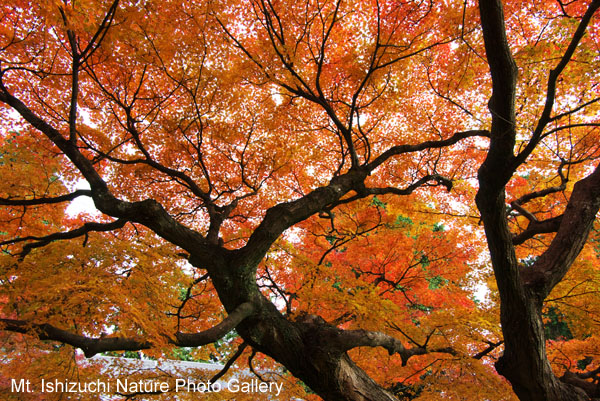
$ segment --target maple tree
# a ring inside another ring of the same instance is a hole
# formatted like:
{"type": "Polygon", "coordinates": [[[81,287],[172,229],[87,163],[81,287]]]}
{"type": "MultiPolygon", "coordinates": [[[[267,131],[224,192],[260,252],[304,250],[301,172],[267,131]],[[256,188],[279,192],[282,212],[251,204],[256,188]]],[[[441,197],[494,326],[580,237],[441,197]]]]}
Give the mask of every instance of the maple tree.
{"type": "MultiPolygon", "coordinates": [[[[584,400],[600,397],[597,305],[600,228],[594,221],[600,207],[599,134],[600,66],[599,1],[340,1],[168,1],[96,0],[39,2],[10,0],[0,5],[0,173],[0,258],[0,324],[4,364],[0,373],[4,394],[15,372],[30,377],[72,377],[78,348],[87,357],[106,352],[141,351],[154,358],[220,359],[240,363],[242,354],[253,371],[272,370],[287,383],[285,396],[334,400],[459,399],[584,400]],[[78,198],[91,198],[96,210],[75,214],[67,206],[78,198]],[[471,293],[487,282],[490,300],[477,303],[471,293]]],[[[80,379],[105,374],[90,365],[76,372],[80,379]]],[[[174,397],[168,392],[143,397],[174,397]]]]}

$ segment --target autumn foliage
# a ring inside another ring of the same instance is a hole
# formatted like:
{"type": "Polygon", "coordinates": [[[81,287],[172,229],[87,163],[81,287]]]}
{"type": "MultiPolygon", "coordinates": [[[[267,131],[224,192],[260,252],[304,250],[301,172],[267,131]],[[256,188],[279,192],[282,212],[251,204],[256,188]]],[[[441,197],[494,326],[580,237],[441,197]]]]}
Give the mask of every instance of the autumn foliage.
{"type": "MultiPolygon", "coordinates": [[[[600,79],[600,0],[547,1],[247,0],[239,1],[7,0],[0,5],[0,393],[3,399],[101,399],[102,394],[11,392],[11,379],[92,381],[117,379],[130,365],[104,366],[89,359],[95,355],[222,363],[224,379],[244,375],[285,384],[280,399],[375,400],[586,400],[599,398],[600,226],[595,220],[600,204],[600,79]]],[[[119,399],[196,399],[193,393],[134,391],[109,395],[119,399]]],[[[172,382],[184,372],[139,369],[129,375],[139,380],[172,382]]],[[[274,399],[269,395],[223,393],[207,394],[211,399],[274,399]]],[[[196,371],[196,380],[216,379],[215,372],[196,371]]]]}

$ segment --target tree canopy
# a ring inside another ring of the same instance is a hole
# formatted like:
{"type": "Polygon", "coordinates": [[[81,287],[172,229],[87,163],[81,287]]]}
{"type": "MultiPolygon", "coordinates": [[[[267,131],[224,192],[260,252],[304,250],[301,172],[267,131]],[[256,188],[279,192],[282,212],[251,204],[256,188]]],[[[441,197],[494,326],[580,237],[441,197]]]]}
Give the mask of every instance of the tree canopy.
{"type": "MultiPolygon", "coordinates": [[[[80,362],[95,355],[145,355],[150,358],[218,361],[254,372],[260,380],[283,380],[286,398],[338,400],[587,400],[599,398],[600,226],[596,220],[600,204],[600,18],[600,0],[501,1],[497,0],[238,0],[234,1],[130,0],[7,0],[0,4],[0,346],[0,391],[6,399],[39,399],[40,393],[18,394],[11,390],[11,378],[91,381],[108,373],[101,366],[80,362]],[[80,199],[92,200],[94,208],[76,209],[80,199]]],[[[122,398],[181,399],[195,394],[133,390],[122,398]]],[[[56,398],[91,399],[99,394],[55,394],[56,398]]],[[[142,371],[136,379],[158,379],[142,371]]]]}

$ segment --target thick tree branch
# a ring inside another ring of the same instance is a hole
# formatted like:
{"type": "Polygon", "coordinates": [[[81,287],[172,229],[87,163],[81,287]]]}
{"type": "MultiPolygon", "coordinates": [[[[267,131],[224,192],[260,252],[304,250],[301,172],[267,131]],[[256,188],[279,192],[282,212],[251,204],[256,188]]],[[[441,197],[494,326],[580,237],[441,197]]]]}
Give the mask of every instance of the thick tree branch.
{"type": "Polygon", "coordinates": [[[420,151],[430,148],[439,148],[452,145],[462,139],[474,136],[487,136],[487,131],[478,130],[458,133],[445,140],[435,141],[427,141],[417,145],[402,145],[394,147],[385,152],[368,165],[333,178],[327,186],[317,188],[298,200],[277,205],[268,210],[262,222],[253,233],[243,251],[244,253],[254,251],[257,258],[261,258],[275,240],[284,230],[335,203],[349,191],[354,190],[363,197],[372,194],[394,193],[401,195],[412,193],[416,187],[423,185],[428,181],[434,180],[448,188],[452,186],[448,180],[439,175],[429,175],[423,178],[413,185],[403,190],[394,188],[372,189],[370,194],[364,186],[364,180],[371,171],[393,156],[405,153],[420,151]]]}
{"type": "MultiPolygon", "coordinates": [[[[541,310],[543,300],[558,281],[562,278],[581,249],[597,212],[597,196],[592,193],[600,189],[596,178],[589,177],[576,184],[571,199],[562,219],[557,233],[550,247],[536,262],[532,267],[520,267],[516,257],[512,235],[508,227],[505,199],[505,187],[520,164],[524,162],[538,144],[543,130],[548,121],[554,100],[555,92],[553,87],[560,72],[569,61],[580,34],[579,27],[567,52],[549,79],[546,106],[535,132],[525,149],[516,157],[514,153],[516,138],[516,125],[515,109],[517,69],[508,44],[501,0],[480,0],[479,5],[485,46],[492,79],[492,94],[489,104],[489,109],[492,116],[491,139],[488,154],[478,173],[479,185],[476,201],[482,217],[501,302],[501,321],[505,343],[504,353],[495,364],[497,371],[508,379],[518,397],[523,400],[551,400],[584,399],[574,393],[572,387],[564,385],[555,377],[547,357],[541,310]]],[[[591,176],[600,175],[597,171],[591,176]]]]}
{"type": "Polygon", "coordinates": [[[123,227],[128,221],[124,219],[118,219],[109,223],[103,223],[89,222],[78,228],[70,231],[55,233],[42,237],[30,236],[18,238],[1,242],[0,245],[12,244],[27,241],[35,241],[24,246],[20,254],[20,258],[23,259],[30,253],[32,249],[43,247],[54,241],[71,239],[86,235],[86,242],[87,240],[87,235],[91,232],[101,232],[112,231],[123,227]]]}
{"type": "MultiPolygon", "coordinates": [[[[409,359],[413,356],[429,354],[430,353],[445,353],[455,356],[459,354],[456,350],[451,347],[446,347],[428,348],[427,344],[435,332],[435,330],[428,335],[424,343],[421,344],[412,339],[400,330],[416,347],[405,348],[401,341],[392,336],[383,333],[363,330],[342,330],[338,336],[337,340],[341,342],[344,350],[348,350],[357,347],[363,346],[376,347],[380,346],[386,349],[390,355],[398,353],[401,357],[404,367],[409,359]]],[[[474,355],[470,357],[479,360],[486,356],[500,346],[504,344],[502,340],[495,343],[486,340],[488,347],[474,355]]]]}
{"type": "Polygon", "coordinates": [[[35,128],[41,132],[60,149],[83,175],[90,185],[93,200],[97,209],[108,215],[119,218],[143,224],[168,241],[207,260],[213,260],[215,256],[214,248],[197,232],[186,227],[173,219],[159,203],[152,199],[136,202],[129,202],[118,199],[110,191],[106,183],[95,168],[91,161],[86,158],[75,145],[62,136],[60,132],[42,119],[21,101],[12,95],[4,85],[0,77],[0,101],[10,106],[35,128]]]}
{"type": "Polygon", "coordinates": [[[445,353],[453,355],[459,354],[450,347],[427,348],[427,344],[433,333],[432,332],[423,345],[415,342],[416,347],[406,348],[401,341],[394,337],[381,332],[370,331],[361,329],[357,330],[343,330],[328,324],[319,315],[306,314],[301,316],[297,320],[302,324],[307,326],[315,338],[323,344],[329,344],[342,353],[358,347],[382,347],[386,349],[390,355],[399,354],[401,358],[404,367],[410,358],[417,355],[423,355],[431,353],[445,353]]]}
{"type": "MultiPolygon", "coordinates": [[[[142,339],[119,337],[108,337],[92,338],[67,331],[46,323],[41,324],[28,322],[23,320],[9,319],[0,319],[0,330],[4,330],[29,335],[35,336],[41,340],[49,340],[61,342],[81,349],[88,358],[100,353],[110,351],[134,351],[152,348],[152,342],[142,339]]],[[[177,346],[196,347],[208,344],[217,341],[232,330],[244,319],[254,313],[254,308],[251,303],[240,304],[240,306],[219,324],[202,332],[190,334],[182,333],[177,333],[174,339],[169,339],[170,343],[177,346]]]]}
{"type": "Polygon", "coordinates": [[[479,190],[476,196],[476,203],[481,213],[493,265],[501,296],[522,299],[519,289],[514,286],[518,279],[517,262],[510,232],[506,218],[504,188],[514,172],[512,165],[515,140],[515,112],[514,108],[516,92],[517,68],[507,41],[502,2],[498,0],[480,0],[479,6],[486,53],[492,79],[492,95],[488,105],[492,118],[492,124],[489,150],[485,160],[478,171],[479,190]]]}
{"type": "Polygon", "coordinates": [[[175,342],[177,346],[196,347],[211,343],[223,337],[237,326],[240,322],[254,313],[255,309],[254,305],[249,302],[241,304],[232,312],[222,322],[215,326],[199,333],[177,333],[175,342]]]}
{"type": "Polygon", "coordinates": [[[574,373],[567,370],[560,379],[563,383],[566,383],[581,389],[588,395],[591,399],[596,400],[600,397],[600,387],[597,382],[590,382],[581,377],[581,374],[574,373]]]}
{"type": "Polygon", "coordinates": [[[531,219],[526,229],[520,233],[516,235],[514,235],[512,241],[513,245],[520,245],[529,239],[533,238],[535,235],[555,232],[559,229],[563,216],[564,215],[560,215],[546,220],[540,221],[531,219]]]}
{"type": "Polygon", "coordinates": [[[402,145],[393,147],[379,156],[372,162],[359,168],[351,170],[344,174],[334,177],[327,186],[317,188],[308,194],[297,200],[276,205],[268,210],[263,220],[251,236],[245,247],[240,251],[243,256],[251,256],[258,263],[278,236],[286,229],[320,211],[325,210],[337,204],[344,195],[353,190],[362,198],[369,195],[389,193],[401,195],[410,194],[418,187],[432,180],[451,189],[451,182],[442,176],[435,174],[424,177],[416,183],[404,189],[391,188],[379,189],[372,189],[370,193],[364,186],[364,180],[376,168],[393,156],[435,148],[440,148],[452,145],[465,138],[479,136],[487,137],[490,132],[483,130],[474,130],[456,133],[448,139],[436,141],[426,141],[416,145],[402,145]]]}
{"type": "Polygon", "coordinates": [[[0,319],[0,329],[38,337],[41,340],[49,340],[56,341],[76,347],[81,349],[88,358],[102,352],[113,351],[134,351],[138,350],[149,349],[152,345],[151,343],[141,339],[136,339],[120,337],[110,337],[92,338],[70,332],[46,323],[42,324],[31,323],[23,320],[5,319],[0,319]]]}
{"type": "Polygon", "coordinates": [[[299,222],[322,210],[339,199],[353,189],[362,187],[368,173],[362,169],[357,169],[333,178],[327,186],[317,188],[301,198],[294,201],[279,204],[269,209],[260,225],[254,231],[244,248],[240,250],[242,255],[255,262],[255,266],[261,260],[272,244],[286,229],[299,222]]]}
{"type": "Polygon", "coordinates": [[[361,346],[376,347],[380,346],[386,349],[390,355],[399,354],[401,358],[404,367],[412,356],[429,354],[430,353],[445,353],[453,355],[457,355],[456,351],[450,347],[442,347],[429,349],[425,346],[419,346],[411,348],[407,348],[397,339],[381,332],[376,332],[364,330],[340,330],[337,339],[340,347],[345,351],[361,346]]]}
{"type": "Polygon", "coordinates": [[[525,284],[530,288],[535,290],[541,302],[564,276],[583,247],[586,241],[600,206],[600,166],[597,166],[594,172],[587,177],[577,182],[574,186],[572,194],[562,218],[556,235],[548,248],[532,266],[524,269],[522,275],[525,284]]]}
{"type": "Polygon", "coordinates": [[[460,140],[472,137],[490,137],[490,132],[486,130],[471,130],[469,131],[459,132],[444,140],[437,140],[427,141],[413,145],[405,144],[407,145],[400,145],[392,147],[383,153],[365,166],[368,170],[370,172],[380,166],[390,158],[401,154],[412,153],[425,150],[442,148],[453,145],[460,141],[460,140]]]}
{"type": "Polygon", "coordinates": [[[516,87],[518,70],[510,49],[506,35],[503,6],[501,0],[480,0],[479,4],[482,28],[486,53],[492,80],[492,95],[488,103],[488,107],[492,116],[492,123],[490,148],[487,156],[479,171],[480,177],[480,184],[485,184],[490,195],[495,197],[504,187],[514,172],[513,162],[514,158],[513,151],[515,143],[515,109],[516,87]]]}

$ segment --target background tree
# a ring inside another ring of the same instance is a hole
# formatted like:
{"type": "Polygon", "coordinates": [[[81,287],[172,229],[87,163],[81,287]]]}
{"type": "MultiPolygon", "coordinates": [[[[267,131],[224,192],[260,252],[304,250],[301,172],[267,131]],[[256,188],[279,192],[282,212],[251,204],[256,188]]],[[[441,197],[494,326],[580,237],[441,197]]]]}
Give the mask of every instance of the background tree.
{"type": "Polygon", "coordinates": [[[508,399],[511,393],[502,374],[520,400],[586,400],[597,396],[596,299],[597,254],[594,221],[600,206],[600,173],[598,169],[598,9],[600,1],[545,2],[455,1],[332,1],[138,2],[125,0],[44,2],[14,0],[0,6],[0,100],[3,126],[1,147],[2,323],[7,366],[14,373],[24,366],[21,355],[48,360],[52,370],[77,355],[57,343],[80,348],[87,358],[102,352],[142,350],[153,357],[170,357],[192,347],[199,360],[229,352],[233,361],[245,352],[250,366],[282,364],[279,374],[301,380],[311,391],[288,387],[303,398],[364,400],[418,399],[508,399]],[[479,306],[472,298],[473,287],[485,280],[492,266],[491,300],[479,306]],[[69,200],[90,197],[98,212],[75,215],[65,212],[69,200]],[[218,342],[234,328],[239,338],[218,342]],[[85,179],[90,189],[74,189],[85,179]]]}

